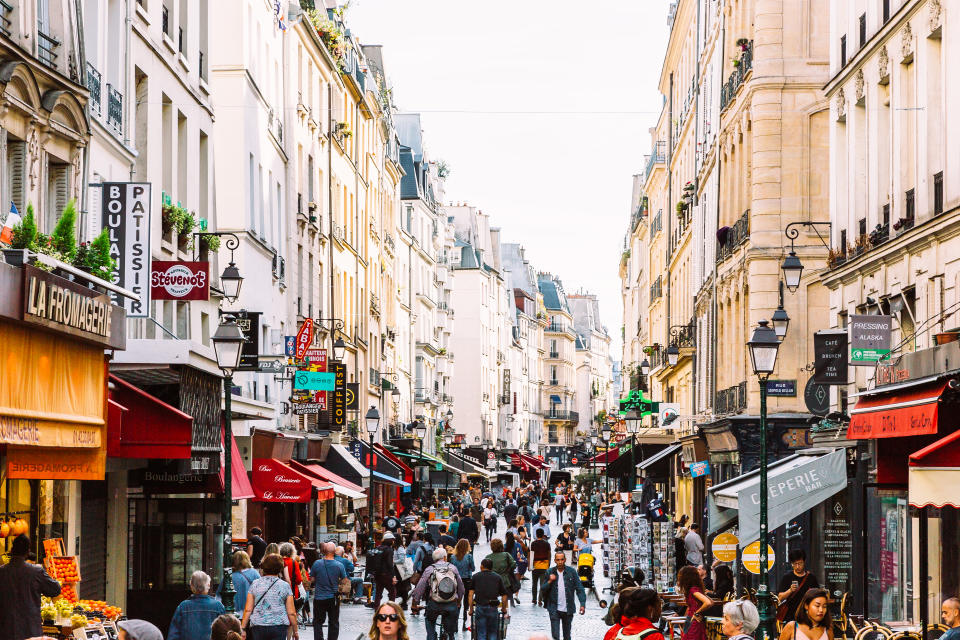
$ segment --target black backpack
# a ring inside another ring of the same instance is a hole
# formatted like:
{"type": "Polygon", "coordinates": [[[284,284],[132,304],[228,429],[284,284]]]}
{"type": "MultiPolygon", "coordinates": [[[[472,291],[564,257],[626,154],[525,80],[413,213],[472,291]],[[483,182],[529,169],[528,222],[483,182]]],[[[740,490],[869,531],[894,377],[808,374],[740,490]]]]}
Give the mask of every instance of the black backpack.
{"type": "Polygon", "coordinates": [[[423,554],[421,562],[421,573],[426,570],[429,566],[434,565],[433,552],[436,548],[426,543],[424,543],[421,548],[423,550],[423,554]]]}

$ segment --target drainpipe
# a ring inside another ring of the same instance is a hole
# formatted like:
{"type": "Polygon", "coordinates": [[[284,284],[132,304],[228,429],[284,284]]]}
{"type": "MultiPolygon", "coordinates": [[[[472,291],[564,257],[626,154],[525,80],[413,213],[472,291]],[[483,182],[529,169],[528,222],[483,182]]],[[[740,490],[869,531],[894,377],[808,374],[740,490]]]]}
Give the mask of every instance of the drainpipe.
{"type": "Polygon", "coordinates": [[[669,342],[669,329],[671,325],[671,293],[669,264],[672,251],[672,217],[673,213],[672,196],[672,179],[673,135],[673,93],[674,77],[671,71],[669,82],[668,127],[667,154],[666,162],[667,172],[667,190],[668,188],[666,223],[666,238],[667,246],[665,271],[666,279],[665,285],[666,289],[665,305],[666,309],[665,336],[665,347],[669,342]]]}
{"type": "MultiPolygon", "coordinates": [[[[711,324],[711,341],[712,345],[710,353],[711,384],[709,402],[712,414],[714,413],[717,388],[717,361],[716,352],[718,317],[717,281],[718,277],[716,254],[712,265],[713,275],[712,315],[711,324]]],[[[716,216],[716,229],[719,229],[721,212],[720,205],[720,192],[722,184],[722,152],[718,148],[717,157],[717,193],[715,210],[716,216]]],[[[725,17],[721,15],[723,22],[720,39],[720,56],[721,66],[725,53],[725,17]]],[[[720,121],[716,126],[720,128],[720,121]]]]}
{"type": "MultiPolygon", "coordinates": [[[[694,134],[695,158],[699,155],[696,147],[699,143],[699,117],[700,81],[700,35],[701,3],[697,1],[695,48],[696,58],[694,84],[696,88],[694,98],[694,122],[695,130],[694,134]]],[[[697,404],[697,367],[696,350],[698,343],[696,328],[696,300],[697,294],[693,293],[692,301],[693,319],[692,331],[694,340],[694,350],[691,363],[692,368],[691,377],[691,397],[692,401],[691,410],[692,415],[698,413],[697,404]]],[[[699,168],[695,161],[695,169],[694,184],[693,207],[697,206],[699,202],[698,192],[699,188],[699,168]]]]}
{"type": "MultiPolygon", "coordinates": [[[[329,306],[329,318],[336,319],[335,302],[335,268],[333,246],[334,224],[334,209],[332,160],[333,130],[333,82],[328,85],[328,128],[327,132],[328,166],[327,176],[328,180],[328,238],[330,295],[329,306]]],[[[336,338],[335,322],[331,319],[331,354],[333,342],[336,338]]]]}

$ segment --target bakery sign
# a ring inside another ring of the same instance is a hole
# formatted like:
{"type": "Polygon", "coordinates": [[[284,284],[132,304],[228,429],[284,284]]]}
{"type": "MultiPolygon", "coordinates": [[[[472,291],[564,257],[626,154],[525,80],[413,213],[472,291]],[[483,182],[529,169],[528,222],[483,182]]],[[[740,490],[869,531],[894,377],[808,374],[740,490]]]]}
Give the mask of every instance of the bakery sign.
{"type": "Polygon", "coordinates": [[[23,321],[28,323],[40,325],[53,330],[69,334],[111,348],[125,349],[125,313],[123,309],[112,304],[109,296],[105,294],[28,265],[24,269],[23,321]]]}
{"type": "Polygon", "coordinates": [[[151,274],[150,278],[151,296],[152,300],[209,300],[209,262],[167,261],[153,260],[151,266],[151,274]]]}

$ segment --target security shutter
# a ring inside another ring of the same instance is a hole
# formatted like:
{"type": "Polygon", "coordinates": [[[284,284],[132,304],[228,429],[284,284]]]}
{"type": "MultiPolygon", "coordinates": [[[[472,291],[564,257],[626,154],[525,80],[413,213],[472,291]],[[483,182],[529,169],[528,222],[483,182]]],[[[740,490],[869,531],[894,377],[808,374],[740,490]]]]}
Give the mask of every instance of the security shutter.
{"type": "MultiPolygon", "coordinates": [[[[7,177],[7,193],[21,215],[25,215],[25,166],[26,146],[25,142],[7,137],[6,169],[7,177]]],[[[6,203],[2,203],[6,209],[6,203]]]]}
{"type": "Polygon", "coordinates": [[[106,565],[107,505],[107,481],[82,481],[81,488],[83,511],[81,516],[80,539],[80,571],[83,579],[79,584],[79,596],[84,599],[97,600],[105,600],[106,565]]]}

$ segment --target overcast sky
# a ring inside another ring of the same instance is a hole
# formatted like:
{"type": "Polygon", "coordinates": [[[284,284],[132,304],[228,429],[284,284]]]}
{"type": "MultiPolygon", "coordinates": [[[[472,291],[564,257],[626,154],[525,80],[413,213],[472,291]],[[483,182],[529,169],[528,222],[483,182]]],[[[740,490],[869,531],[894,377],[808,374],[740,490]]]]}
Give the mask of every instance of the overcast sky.
{"type": "Polygon", "coordinates": [[[385,71],[400,110],[421,112],[428,156],[446,161],[452,170],[447,182],[447,201],[468,202],[491,216],[493,225],[502,228],[504,241],[523,243],[534,268],[559,275],[568,294],[584,288],[599,295],[601,315],[613,338],[612,357],[621,358],[620,329],[622,322],[618,264],[630,212],[631,176],[643,170],[643,156],[650,148],[649,128],[654,125],[663,101],[657,87],[668,31],[666,23],[668,0],[514,0],[497,3],[474,0],[353,0],[346,16],[348,25],[363,44],[383,44],[385,71]]]}

